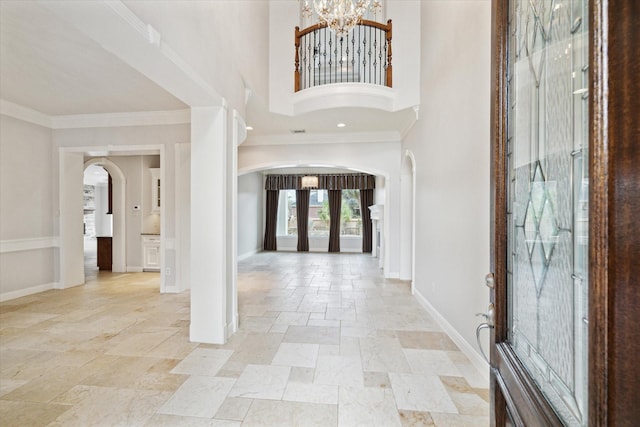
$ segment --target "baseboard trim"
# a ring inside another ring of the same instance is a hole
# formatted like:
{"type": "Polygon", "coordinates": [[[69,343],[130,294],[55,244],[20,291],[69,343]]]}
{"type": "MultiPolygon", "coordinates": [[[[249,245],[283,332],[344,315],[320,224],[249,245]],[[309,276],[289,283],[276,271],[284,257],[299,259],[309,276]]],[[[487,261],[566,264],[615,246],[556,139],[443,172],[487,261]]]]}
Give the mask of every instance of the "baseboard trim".
{"type": "Polygon", "coordinates": [[[238,319],[235,315],[231,322],[226,325],[226,336],[227,340],[234,334],[237,332],[238,328],[238,319]]]}
{"type": "Polygon", "coordinates": [[[259,252],[258,248],[238,256],[237,259],[238,262],[246,259],[257,254],[259,252]]]}
{"type": "Polygon", "coordinates": [[[432,315],[441,328],[444,330],[467,357],[486,381],[489,383],[489,367],[485,361],[472,345],[469,344],[462,336],[416,288],[414,294],[417,300],[430,315],[432,315]]]}
{"type": "Polygon", "coordinates": [[[14,291],[0,293],[0,302],[3,302],[34,294],[42,292],[56,288],[58,284],[54,282],[38,285],[14,291]]]}
{"type": "Polygon", "coordinates": [[[127,266],[126,268],[126,272],[135,273],[143,272],[143,268],[141,267],[127,266]]]}

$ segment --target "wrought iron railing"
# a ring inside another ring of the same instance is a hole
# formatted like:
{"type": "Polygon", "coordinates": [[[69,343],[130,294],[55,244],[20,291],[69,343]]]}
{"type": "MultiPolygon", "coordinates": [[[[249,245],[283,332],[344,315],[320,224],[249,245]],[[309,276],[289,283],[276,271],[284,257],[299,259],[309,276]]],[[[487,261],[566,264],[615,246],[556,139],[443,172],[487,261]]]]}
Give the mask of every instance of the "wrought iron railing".
{"type": "Polygon", "coordinates": [[[295,28],[295,73],[294,77],[295,91],[317,86],[334,83],[357,82],[382,85],[392,87],[392,50],[391,46],[392,32],[392,22],[388,19],[387,24],[366,20],[362,20],[347,36],[338,36],[327,28],[326,24],[317,24],[302,30],[295,28]]]}

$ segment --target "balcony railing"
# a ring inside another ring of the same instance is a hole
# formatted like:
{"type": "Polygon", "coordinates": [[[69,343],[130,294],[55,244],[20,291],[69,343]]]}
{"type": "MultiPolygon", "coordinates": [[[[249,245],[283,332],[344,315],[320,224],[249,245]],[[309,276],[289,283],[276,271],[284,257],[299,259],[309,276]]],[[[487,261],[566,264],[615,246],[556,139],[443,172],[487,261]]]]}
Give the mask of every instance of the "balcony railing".
{"type": "Polygon", "coordinates": [[[338,36],[327,28],[326,24],[316,24],[302,30],[295,28],[295,72],[294,79],[295,91],[332,83],[358,82],[374,84],[392,87],[392,21],[388,19],[387,24],[366,20],[362,20],[347,36],[338,36]]]}

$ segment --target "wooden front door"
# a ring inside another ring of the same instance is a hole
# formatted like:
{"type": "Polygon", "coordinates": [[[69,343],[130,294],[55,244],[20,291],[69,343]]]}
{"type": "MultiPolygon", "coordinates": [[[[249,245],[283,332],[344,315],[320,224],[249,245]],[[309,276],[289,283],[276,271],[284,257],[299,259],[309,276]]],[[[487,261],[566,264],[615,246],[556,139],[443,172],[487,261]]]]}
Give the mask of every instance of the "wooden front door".
{"type": "Polygon", "coordinates": [[[492,2],[493,34],[492,107],[492,263],[491,298],[493,318],[490,359],[492,367],[492,425],[569,426],[639,425],[640,416],[640,372],[636,359],[640,353],[640,147],[640,2],[629,0],[610,2],[600,0],[496,0],[492,2]]]}

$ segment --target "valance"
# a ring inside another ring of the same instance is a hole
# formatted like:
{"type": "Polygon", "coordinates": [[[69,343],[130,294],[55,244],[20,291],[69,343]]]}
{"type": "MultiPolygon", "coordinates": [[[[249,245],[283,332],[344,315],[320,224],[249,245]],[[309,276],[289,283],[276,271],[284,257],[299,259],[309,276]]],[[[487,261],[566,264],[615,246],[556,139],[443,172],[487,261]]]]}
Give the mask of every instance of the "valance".
{"type": "MultiPolygon", "coordinates": [[[[318,189],[334,190],[353,189],[366,190],[375,188],[375,176],[368,174],[311,174],[318,177],[318,189]]],[[[301,178],[307,175],[266,175],[265,190],[284,190],[291,189],[298,190],[302,189],[301,178]]]]}

